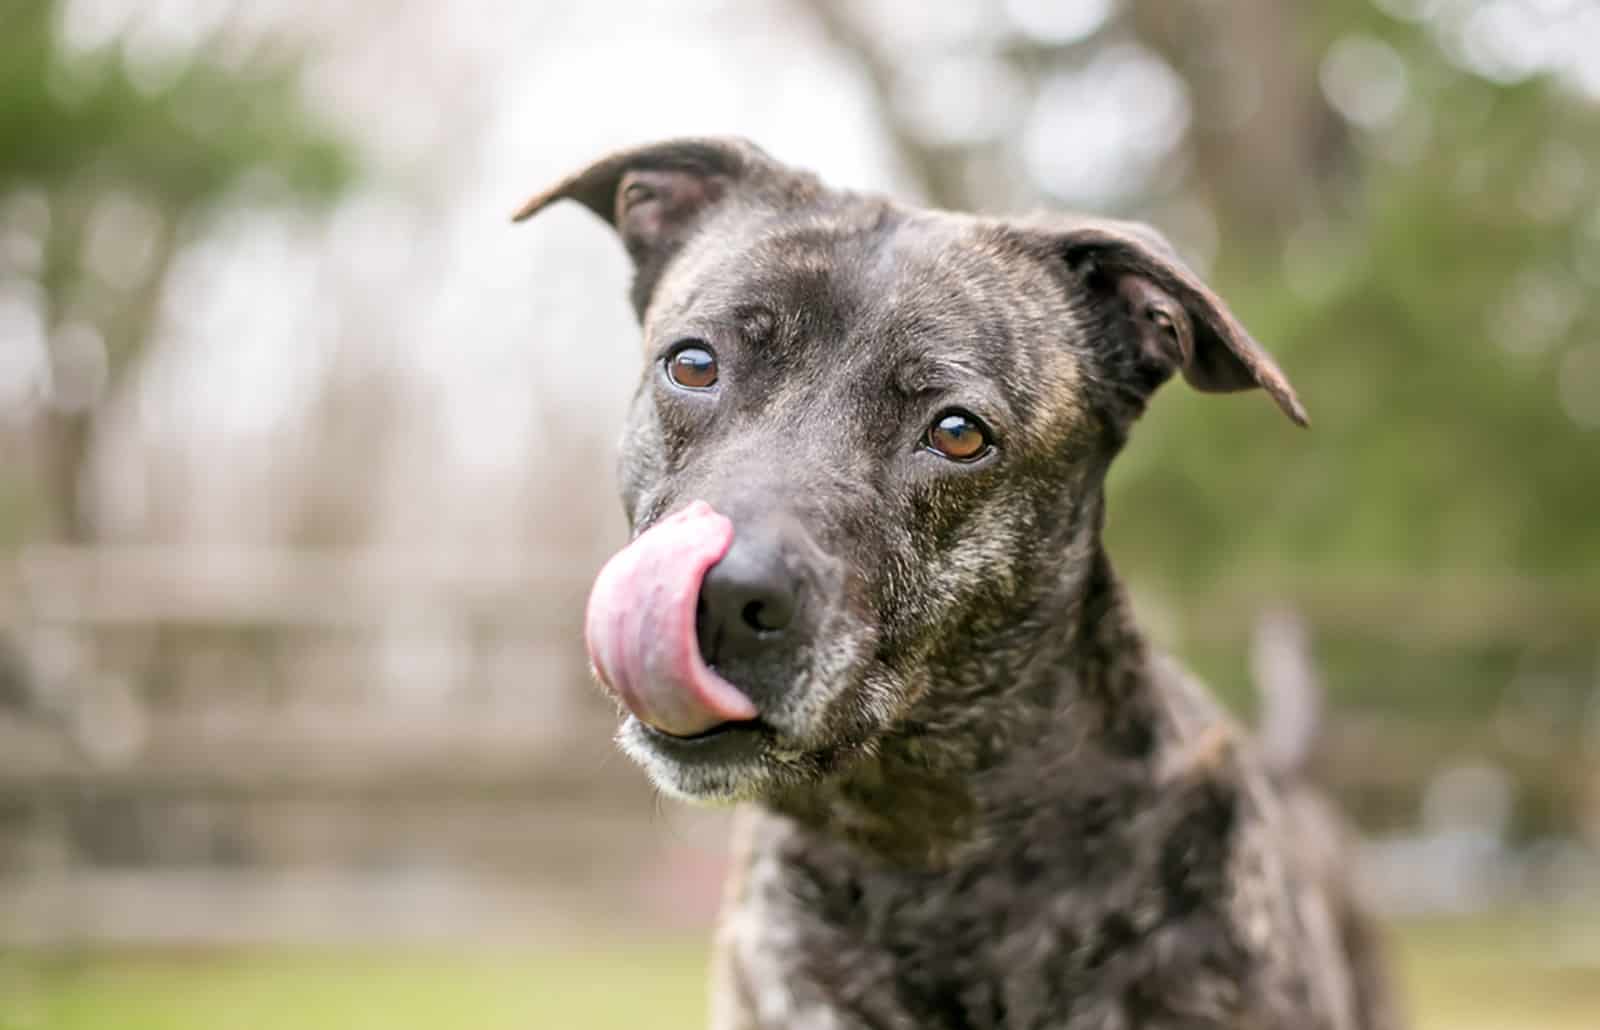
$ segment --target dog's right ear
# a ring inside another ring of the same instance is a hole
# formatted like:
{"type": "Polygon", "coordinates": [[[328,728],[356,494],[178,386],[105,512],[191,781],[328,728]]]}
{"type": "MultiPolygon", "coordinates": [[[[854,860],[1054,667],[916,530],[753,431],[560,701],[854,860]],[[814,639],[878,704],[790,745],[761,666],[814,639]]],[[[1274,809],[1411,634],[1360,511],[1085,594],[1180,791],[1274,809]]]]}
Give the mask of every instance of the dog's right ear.
{"type": "Polygon", "coordinates": [[[620,236],[636,268],[631,300],[641,317],[664,267],[709,213],[737,189],[765,190],[785,185],[801,186],[815,181],[787,170],[751,143],[737,138],[685,138],[641,146],[612,153],[528,200],[513,216],[513,221],[524,221],[553,203],[565,199],[576,200],[613,226],[620,236]]]}

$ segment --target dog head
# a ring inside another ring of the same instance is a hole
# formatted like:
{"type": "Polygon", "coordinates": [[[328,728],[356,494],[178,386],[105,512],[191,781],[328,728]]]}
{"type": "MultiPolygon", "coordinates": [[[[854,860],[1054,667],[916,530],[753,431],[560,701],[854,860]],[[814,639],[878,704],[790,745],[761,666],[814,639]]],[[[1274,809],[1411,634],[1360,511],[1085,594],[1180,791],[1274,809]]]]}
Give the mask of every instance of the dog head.
{"type": "MultiPolygon", "coordinates": [[[[901,206],[877,196],[833,190],[740,140],[685,139],[614,153],[528,201],[519,221],[562,199],[576,200],[615,227],[635,265],[632,299],[643,328],[646,361],[624,436],[619,479],[635,539],[601,573],[590,601],[586,636],[598,675],[628,709],[618,739],[664,791],[696,800],[751,799],[805,787],[878,748],[961,678],[956,667],[1017,632],[1036,632],[1039,599],[1072,593],[1084,574],[1098,528],[1102,476],[1152,392],[1176,372],[1202,391],[1263,387],[1294,422],[1306,420],[1289,382],[1226,308],[1150,228],[1077,216],[1004,221],[901,206]]],[[[957,732],[920,720],[919,733],[957,732]]]]}

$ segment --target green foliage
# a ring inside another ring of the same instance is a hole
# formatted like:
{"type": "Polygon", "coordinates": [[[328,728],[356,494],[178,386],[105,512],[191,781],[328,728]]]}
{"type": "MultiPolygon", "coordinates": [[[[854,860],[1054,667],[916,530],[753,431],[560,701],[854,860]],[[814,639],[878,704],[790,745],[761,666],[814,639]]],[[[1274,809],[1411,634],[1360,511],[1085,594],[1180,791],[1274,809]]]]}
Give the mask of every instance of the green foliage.
{"type": "MultiPolygon", "coordinates": [[[[189,55],[131,60],[121,43],[78,53],[61,36],[61,4],[50,0],[15,0],[0,9],[0,217],[11,241],[19,231],[39,257],[0,264],[0,286],[34,297],[39,321],[51,332],[68,322],[92,327],[103,345],[111,389],[139,355],[154,325],[168,265],[209,214],[229,204],[286,204],[323,201],[335,195],[359,170],[350,148],[311,115],[300,95],[298,63],[279,55],[242,55],[224,64],[214,48],[201,45],[189,55]],[[109,243],[94,231],[97,223],[114,222],[119,238],[109,243]]],[[[34,475],[0,480],[0,546],[48,534],[80,539],[90,531],[77,484],[91,438],[92,410],[46,410],[33,420],[34,475]]]]}
{"type": "Polygon", "coordinates": [[[1577,259],[1600,238],[1600,110],[1565,95],[1547,80],[1505,88],[1447,65],[1428,42],[1412,38],[1406,52],[1416,121],[1393,131],[1426,133],[1404,161],[1384,156],[1382,137],[1362,141],[1357,193],[1315,239],[1297,242],[1296,264],[1310,267],[1316,290],[1291,281],[1284,252],[1224,253],[1217,280],[1248,324],[1281,358],[1313,416],[1308,434],[1288,428],[1259,397],[1221,400],[1170,387],[1156,403],[1116,475],[1111,522],[1140,562],[1138,575],[1186,595],[1291,559],[1308,573],[1377,570],[1438,580],[1452,575],[1539,576],[1600,589],[1600,428],[1580,424],[1562,404],[1559,379],[1564,358],[1577,347],[1600,348],[1600,315],[1577,259]],[[1551,198],[1550,166],[1573,164],[1585,178],[1576,197],[1551,198]]]}
{"type": "Polygon", "coordinates": [[[26,0],[0,19],[0,141],[0,190],[29,185],[55,190],[75,183],[129,188],[171,213],[186,213],[221,196],[247,172],[266,169],[278,174],[292,193],[309,197],[330,195],[355,171],[349,152],[329,131],[312,125],[298,95],[295,64],[282,62],[236,69],[210,62],[204,55],[178,65],[154,83],[135,81],[124,55],[116,48],[84,54],[69,53],[58,34],[58,4],[44,0],[26,0]]]}

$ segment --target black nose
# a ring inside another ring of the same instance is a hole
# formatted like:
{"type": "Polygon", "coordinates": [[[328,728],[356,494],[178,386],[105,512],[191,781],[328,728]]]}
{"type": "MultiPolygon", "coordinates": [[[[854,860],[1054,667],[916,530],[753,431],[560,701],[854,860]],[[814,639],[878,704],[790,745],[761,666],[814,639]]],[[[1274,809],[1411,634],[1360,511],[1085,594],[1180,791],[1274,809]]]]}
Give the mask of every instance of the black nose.
{"type": "Polygon", "coordinates": [[[727,554],[709,569],[702,583],[697,610],[697,636],[702,655],[709,664],[718,665],[754,658],[780,640],[793,621],[799,601],[800,584],[775,541],[736,537],[727,554]]]}

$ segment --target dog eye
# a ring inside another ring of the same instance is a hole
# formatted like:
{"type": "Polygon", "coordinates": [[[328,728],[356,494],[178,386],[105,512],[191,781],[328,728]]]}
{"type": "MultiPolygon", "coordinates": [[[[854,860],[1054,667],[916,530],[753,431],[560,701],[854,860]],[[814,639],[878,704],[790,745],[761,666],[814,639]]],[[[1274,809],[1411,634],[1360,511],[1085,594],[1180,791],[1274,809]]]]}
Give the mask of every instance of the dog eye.
{"type": "Polygon", "coordinates": [[[717,383],[718,371],[716,359],[709,349],[695,340],[678,346],[666,357],[666,369],[668,376],[675,384],[688,389],[706,389],[717,383]]]}
{"type": "Polygon", "coordinates": [[[991,443],[987,429],[973,416],[963,411],[953,410],[941,414],[929,428],[925,436],[924,446],[938,454],[951,460],[964,462],[976,460],[990,449],[991,443]]]}

